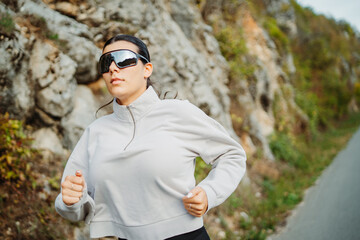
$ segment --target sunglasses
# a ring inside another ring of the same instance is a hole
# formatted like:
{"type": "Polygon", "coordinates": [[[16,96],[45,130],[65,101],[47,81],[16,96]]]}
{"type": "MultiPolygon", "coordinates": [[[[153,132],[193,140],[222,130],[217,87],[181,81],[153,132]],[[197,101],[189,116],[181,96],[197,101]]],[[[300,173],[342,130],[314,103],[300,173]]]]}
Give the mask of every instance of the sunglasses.
{"type": "Polygon", "coordinates": [[[137,65],[139,58],[145,59],[144,60],[148,63],[149,61],[143,56],[130,50],[124,49],[119,49],[121,50],[116,50],[108,52],[102,55],[99,60],[99,69],[101,74],[109,72],[109,68],[112,62],[114,61],[117,67],[120,68],[124,68],[133,66],[137,65]]]}

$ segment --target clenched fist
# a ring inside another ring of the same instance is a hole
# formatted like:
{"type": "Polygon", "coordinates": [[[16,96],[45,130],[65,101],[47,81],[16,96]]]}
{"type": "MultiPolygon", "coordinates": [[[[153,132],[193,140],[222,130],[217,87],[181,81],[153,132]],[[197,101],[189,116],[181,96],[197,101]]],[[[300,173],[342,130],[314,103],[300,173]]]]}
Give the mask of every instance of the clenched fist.
{"type": "Polygon", "coordinates": [[[207,211],[208,205],[208,201],[206,193],[201,187],[196,187],[190,191],[187,195],[183,197],[183,203],[186,210],[192,215],[196,217],[200,217],[207,211]]]}
{"type": "Polygon", "coordinates": [[[66,177],[64,182],[61,184],[62,188],[62,199],[65,204],[70,206],[80,201],[81,198],[83,194],[83,190],[85,186],[85,180],[83,176],[81,171],[76,171],[75,175],[70,175],[66,177]]]}

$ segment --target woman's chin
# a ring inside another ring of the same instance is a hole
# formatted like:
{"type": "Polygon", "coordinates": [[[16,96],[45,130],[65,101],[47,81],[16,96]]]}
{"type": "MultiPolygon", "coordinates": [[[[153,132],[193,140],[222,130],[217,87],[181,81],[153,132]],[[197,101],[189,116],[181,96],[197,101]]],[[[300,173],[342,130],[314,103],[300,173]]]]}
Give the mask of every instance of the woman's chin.
{"type": "Polygon", "coordinates": [[[114,86],[116,87],[112,88],[110,92],[112,96],[119,99],[123,99],[127,94],[126,95],[127,91],[126,90],[122,88],[117,85],[118,86],[114,86]]]}

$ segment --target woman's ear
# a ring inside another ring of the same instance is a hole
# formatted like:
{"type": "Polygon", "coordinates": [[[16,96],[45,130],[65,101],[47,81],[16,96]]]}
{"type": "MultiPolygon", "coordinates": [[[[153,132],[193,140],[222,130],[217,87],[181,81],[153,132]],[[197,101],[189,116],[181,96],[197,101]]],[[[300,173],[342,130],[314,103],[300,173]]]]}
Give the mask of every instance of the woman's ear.
{"type": "Polygon", "coordinates": [[[149,78],[151,75],[153,71],[153,67],[152,63],[146,63],[144,67],[145,68],[144,71],[144,78],[149,78]]]}

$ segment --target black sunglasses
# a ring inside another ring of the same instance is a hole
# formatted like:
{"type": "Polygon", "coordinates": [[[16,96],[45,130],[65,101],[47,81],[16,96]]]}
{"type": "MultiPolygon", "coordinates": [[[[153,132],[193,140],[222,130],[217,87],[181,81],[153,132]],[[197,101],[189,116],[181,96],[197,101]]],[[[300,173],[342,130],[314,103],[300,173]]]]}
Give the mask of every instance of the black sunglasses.
{"type": "Polygon", "coordinates": [[[119,49],[121,50],[116,50],[108,52],[102,55],[99,60],[99,70],[101,74],[109,72],[109,68],[112,62],[113,61],[114,61],[117,67],[120,68],[124,68],[137,65],[138,59],[140,58],[144,59],[147,63],[149,62],[145,57],[137,53],[127,49],[119,49]]]}

